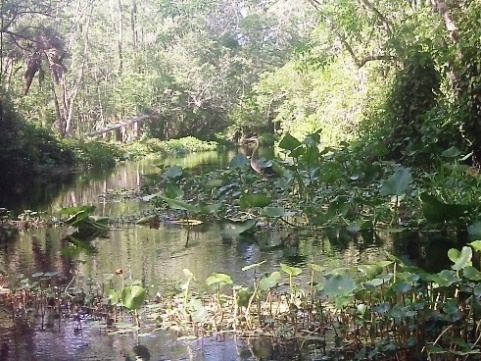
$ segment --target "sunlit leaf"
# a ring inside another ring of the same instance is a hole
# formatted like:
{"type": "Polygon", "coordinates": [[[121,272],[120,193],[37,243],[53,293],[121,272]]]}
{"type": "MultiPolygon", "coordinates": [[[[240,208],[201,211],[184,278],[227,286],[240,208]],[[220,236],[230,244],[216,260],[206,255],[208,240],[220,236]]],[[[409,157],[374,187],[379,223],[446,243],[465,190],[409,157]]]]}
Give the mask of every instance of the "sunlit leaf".
{"type": "Polygon", "coordinates": [[[232,279],[229,275],[220,273],[214,273],[214,274],[207,278],[206,281],[207,286],[211,287],[214,286],[221,287],[227,285],[229,285],[233,283],[232,279]]]}
{"type": "Polygon", "coordinates": [[[288,133],[286,133],[281,140],[278,145],[280,149],[282,149],[292,151],[302,145],[302,144],[299,140],[288,133]]]}
{"type": "Polygon", "coordinates": [[[259,288],[264,291],[268,290],[272,288],[276,287],[281,280],[282,279],[281,275],[277,270],[270,275],[268,276],[264,276],[259,282],[259,288]]]}
{"type": "Polygon", "coordinates": [[[475,240],[477,241],[470,242],[469,245],[471,245],[475,251],[481,251],[481,240],[475,240]]]}
{"type": "Polygon", "coordinates": [[[115,290],[114,289],[110,289],[107,296],[108,301],[113,305],[118,303],[119,302],[121,297],[120,297],[119,293],[115,290]]]}
{"type": "Polygon", "coordinates": [[[74,215],[81,212],[88,213],[88,215],[92,214],[94,212],[95,208],[95,206],[81,206],[77,207],[66,207],[62,208],[59,212],[59,214],[64,215],[74,215]]]}
{"type": "Polygon", "coordinates": [[[458,271],[466,267],[467,266],[471,266],[472,264],[471,260],[472,258],[472,249],[471,247],[463,246],[461,253],[459,257],[456,261],[454,265],[452,267],[453,270],[458,271]]]}
{"type": "Polygon", "coordinates": [[[129,286],[124,288],[121,293],[121,299],[124,306],[130,310],[136,310],[140,308],[144,301],[146,296],[146,292],[143,287],[136,285],[132,285],[134,286],[129,286]]]}
{"type": "Polygon", "coordinates": [[[161,195],[162,193],[158,192],[160,193],[157,193],[149,195],[142,197],[142,200],[146,202],[148,202],[153,199],[161,195]]]}
{"type": "Polygon", "coordinates": [[[208,315],[207,309],[205,307],[201,307],[197,309],[191,314],[192,320],[193,322],[198,323],[204,323],[208,315]]]}
{"type": "Polygon", "coordinates": [[[315,264],[308,264],[309,268],[316,272],[322,272],[326,269],[325,268],[319,265],[315,264]]]}
{"type": "Polygon", "coordinates": [[[297,276],[301,274],[302,273],[302,269],[301,268],[293,267],[283,263],[280,263],[280,266],[283,271],[288,274],[293,276],[297,276]]]}
{"type": "Polygon", "coordinates": [[[189,269],[185,268],[183,270],[184,275],[188,278],[194,278],[193,275],[193,274],[189,269]]]}
{"type": "Polygon", "coordinates": [[[450,249],[449,249],[447,254],[449,259],[454,263],[459,259],[461,253],[458,249],[452,248],[450,249]]]}

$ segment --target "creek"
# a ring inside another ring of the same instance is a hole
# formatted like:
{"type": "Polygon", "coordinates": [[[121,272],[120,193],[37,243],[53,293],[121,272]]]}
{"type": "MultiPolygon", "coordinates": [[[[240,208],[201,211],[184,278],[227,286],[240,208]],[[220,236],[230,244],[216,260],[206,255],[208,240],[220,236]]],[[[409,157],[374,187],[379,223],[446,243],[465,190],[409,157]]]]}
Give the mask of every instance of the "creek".
{"type": "MultiPolygon", "coordinates": [[[[75,274],[77,280],[88,279],[101,280],[121,268],[128,279],[142,281],[155,294],[162,294],[173,289],[183,277],[183,269],[188,268],[196,278],[195,287],[202,288],[206,278],[215,272],[230,274],[236,284],[247,284],[252,276],[241,270],[245,266],[264,261],[260,272],[280,271],[280,262],[303,268],[310,262],[332,268],[360,264],[369,264],[384,258],[386,252],[393,253],[410,262],[415,262],[433,270],[440,269],[439,259],[445,258],[446,250],[452,246],[452,242],[437,242],[433,238],[443,236],[401,232],[388,232],[359,235],[342,230],[330,230],[300,233],[297,243],[286,247],[276,247],[282,239],[291,235],[268,228],[256,237],[233,241],[222,240],[219,224],[202,224],[191,229],[170,223],[163,223],[154,228],[129,222],[148,211],[153,206],[138,199],[145,180],[160,173],[154,159],[137,162],[123,162],[113,169],[80,174],[54,197],[41,197],[50,201],[33,210],[54,211],[66,206],[95,205],[97,216],[105,216],[115,220],[106,236],[92,240],[96,253],[83,252],[73,257],[65,254],[61,240],[65,235],[66,229],[53,227],[32,227],[20,231],[0,248],[0,271],[6,274],[29,277],[38,272],[57,272],[69,281],[75,274]]],[[[143,360],[244,360],[281,359],[281,356],[273,356],[272,345],[256,340],[206,338],[202,340],[183,340],[168,332],[158,331],[143,335],[121,334],[109,335],[105,328],[85,325],[80,332],[70,323],[44,330],[12,324],[4,313],[0,311],[0,342],[8,342],[10,346],[9,360],[67,361],[135,360],[136,355],[143,355],[143,360]]],[[[225,167],[234,153],[207,152],[180,158],[163,159],[163,164],[202,169],[210,166],[225,167]]]]}

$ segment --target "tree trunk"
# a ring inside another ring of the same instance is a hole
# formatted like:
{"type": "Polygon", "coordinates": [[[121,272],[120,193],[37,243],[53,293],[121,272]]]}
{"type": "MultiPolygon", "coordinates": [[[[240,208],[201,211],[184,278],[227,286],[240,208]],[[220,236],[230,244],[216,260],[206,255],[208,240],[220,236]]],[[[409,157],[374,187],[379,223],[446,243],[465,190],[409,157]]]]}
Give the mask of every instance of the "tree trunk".
{"type": "Polygon", "coordinates": [[[84,47],[82,53],[81,62],[78,68],[77,76],[70,95],[68,95],[66,86],[64,89],[64,95],[66,99],[65,103],[66,125],[65,134],[66,136],[70,135],[71,131],[74,112],[74,106],[76,98],[79,92],[83,82],[82,82],[84,70],[87,62],[89,49],[89,33],[90,23],[92,15],[94,8],[94,0],[90,4],[89,12],[84,27],[84,47]]]}
{"type": "Polygon", "coordinates": [[[131,9],[131,29],[132,33],[133,49],[136,50],[138,45],[137,21],[137,5],[136,0],[132,0],[131,9]]]}

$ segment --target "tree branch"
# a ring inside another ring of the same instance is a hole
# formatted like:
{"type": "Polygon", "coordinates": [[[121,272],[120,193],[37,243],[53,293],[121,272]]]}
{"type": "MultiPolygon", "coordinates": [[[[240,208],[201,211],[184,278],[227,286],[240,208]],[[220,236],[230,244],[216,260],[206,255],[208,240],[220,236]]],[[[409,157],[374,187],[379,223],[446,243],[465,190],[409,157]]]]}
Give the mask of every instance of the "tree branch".
{"type": "Polygon", "coordinates": [[[436,8],[444,20],[445,25],[448,32],[453,43],[458,43],[460,37],[459,30],[457,26],[452,19],[451,16],[449,7],[445,1],[431,0],[431,4],[436,8]]]}
{"type": "Polygon", "coordinates": [[[367,0],[357,0],[361,3],[375,14],[382,22],[385,26],[385,30],[390,34],[388,35],[392,35],[392,31],[393,27],[392,24],[372,3],[367,0]]]}

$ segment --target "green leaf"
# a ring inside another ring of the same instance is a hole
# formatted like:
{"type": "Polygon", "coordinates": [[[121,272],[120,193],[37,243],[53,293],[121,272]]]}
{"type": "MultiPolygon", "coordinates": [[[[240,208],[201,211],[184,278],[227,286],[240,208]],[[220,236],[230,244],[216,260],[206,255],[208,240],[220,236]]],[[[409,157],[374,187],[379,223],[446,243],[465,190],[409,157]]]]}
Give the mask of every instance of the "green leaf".
{"type": "Polygon", "coordinates": [[[117,291],[113,289],[110,289],[108,293],[107,298],[111,305],[117,304],[120,300],[121,297],[117,291]]]}
{"type": "Polygon", "coordinates": [[[453,158],[458,157],[461,153],[461,152],[457,147],[453,146],[448,149],[442,152],[441,155],[444,157],[449,158],[453,158]]]}
{"type": "Polygon", "coordinates": [[[221,225],[221,236],[224,238],[233,238],[237,237],[243,233],[254,228],[257,223],[257,219],[251,219],[244,221],[237,221],[225,220],[221,225]]]}
{"type": "Polygon", "coordinates": [[[214,178],[216,179],[211,179],[207,181],[206,186],[206,187],[211,188],[217,188],[222,186],[223,182],[223,180],[218,178],[214,178]]]}
{"type": "Polygon", "coordinates": [[[458,249],[452,248],[450,249],[449,249],[447,254],[449,259],[454,263],[459,259],[461,253],[458,249]]]}
{"type": "Polygon", "coordinates": [[[249,303],[251,296],[252,298],[253,293],[250,289],[246,287],[243,287],[239,289],[237,293],[237,305],[240,307],[247,307],[249,303]]]}
{"type": "Polygon", "coordinates": [[[481,251],[481,240],[475,240],[477,241],[470,242],[469,245],[471,245],[475,251],[481,251]]]}
{"type": "Polygon", "coordinates": [[[159,194],[156,196],[160,198],[163,200],[167,203],[168,203],[171,208],[180,210],[184,210],[193,213],[201,213],[201,208],[196,206],[194,206],[186,202],[180,200],[168,198],[168,197],[159,194]]]}
{"type": "Polygon", "coordinates": [[[407,168],[400,166],[388,179],[383,181],[381,187],[380,191],[381,195],[394,195],[401,196],[405,194],[407,189],[408,189],[409,185],[413,180],[411,173],[407,168]]]}
{"type": "Polygon", "coordinates": [[[392,289],[398,294],[401,294],[409,292],[412,290],[412,286],[410,283],[406,282],[396,282],[396,283],[392,285],[392,289]]]}
{"type": "Polygon", "coordinates": [[[165,190],[165,194],[164,192],[165,197],[169,198],[170,199],[182,199],[184,195],[184,192],[182,188],[177,185],[173,184],[168,184],[165,190]]]}
{"type": "Polygon", "coordinates": [[[312,146],[308,146],[300,159],[301,162],[311,167],[317,164],[319,160],[319,151],[316,147],[312,146]]]}
{"type": "Polygon", "coordinates": [[[229,168],[233,169],[237,169],[242,168],[249,164],[249,160],[247,158],[244,154],[238,154],[232,158],[229,164],[229,168]]]}
{"type": "Polygon", "coordinates": [[[472,260],[472,249],[471,247],[463,246],[461,253],[459,257],[456,261],[454,265],[452,267],[453,270],[458,271],[468,266],[472,266],[471,258],[472,260]]]}
{"type": "Polygon", "coordinates": [[[277,287],[278,283],[280,282],[282,278],[280,273],[277,270],[270,275],[268,276],[264,276],[259,282],[259,288],[264,291],[277,287]]]}
{"type": "Polygon", "coordinates": [[[309,268],[316,272],[323,272],[325,268],[319,265],[315,264],[308,264],[309,268]]]}
{"type": "Polygon", "coordinates": [[[372,278],[376,276],[382,272],[383,268],[378,265],[360,265],[356,268],[368,278],[372,278]]]}
{"type": "Polygon", "coordinates": [[[441,287],[448,287],[452,285],[453,284],[460,282],[460,278],[458,277],[454,271],[448,270],[444,270],[440,272],[439,273],[432,276],[432,280],[436,283],[441,287]]]}
{"type": "Polygon", "coordinates": [[[81,206],[77,207],[66,207],[62,208],[59,212],[59,214],[64,215],[74,215],[78,213],[85,213],[89,214],[87,216],[92,214],[95,210],[95,206],[81,206]]]}
{"type": "Polygon", "coordinates": [[[279,143],[279,148],[286,150],[292,151],[302,145],[302,144],[299,140],[288,133],[286,133],[279,143]]]}
{"type": "Polygon", "coordinates": [[[468,205],[458,204],[449,204],[439,200],[433,195],[428,194],[427,192],[423,192],[420,196],[422,203],[422,210],[423,214],[427,221],[432,222],[442,222],[451,220],[455,220],[457,221],[464,216],[466,216],[470,208],[468,205]]]}
{"type": "Polygon", "coordinates": [[[302,269],[296,267],[292,267],[283,263],[280,263],[280,266],[283,271],[288,274],[292,276],[297,276],[301,274],[302,273],[302,269]]]}
{"type": "Polygon", "coordinates": [[[206,285],[210,287],[214,286],[219,287],[219,288],[223,286],[232,284],[233,283],[232,279],[229,275],[220,273],[214,273],[214,274],[206,279],[206,285]]]}
{"type": "Polygon", "coordinates": [[[136,285],[132,285],[124,288],[121,293],[121,299],[124,306],[130,310],[135,310],[139,309],[142,305],[144,301],[146,296],[146,292],[144,288],[140,286],[136,285]]]}
{"type": "Polygon", "coordinates": [[[468,266],[463,269],[463,276],[472,281],[480,281],[481,279],[481,272],[478,271],[475,267],[471,266],[468,266]]]}
{"type": "Polygon", "coordinates": [[[189,269],[185,268],[183,270],[184,275],[188,278],[194,278],[193,274],[189,269]]]}
{"type": "Polygon", "coordinates": [[[262,194],[256,194],[248,193],[250,194],[245,194],[240,197],[240,206],[244,209],[250,208],[253,207],[264,207],[270,204],[271,203],[271,199],[265,194],[261,193],[262,194]]]}
{"type": "Polygon", "coordinates": [[[331,297],[344,296],[351,294],[355,290],[357,286],[355,281],[352,277],[347,274],[337,274],[329,277],[326,283],[324,288],[324,292],[326,295],[331,297]]]}

